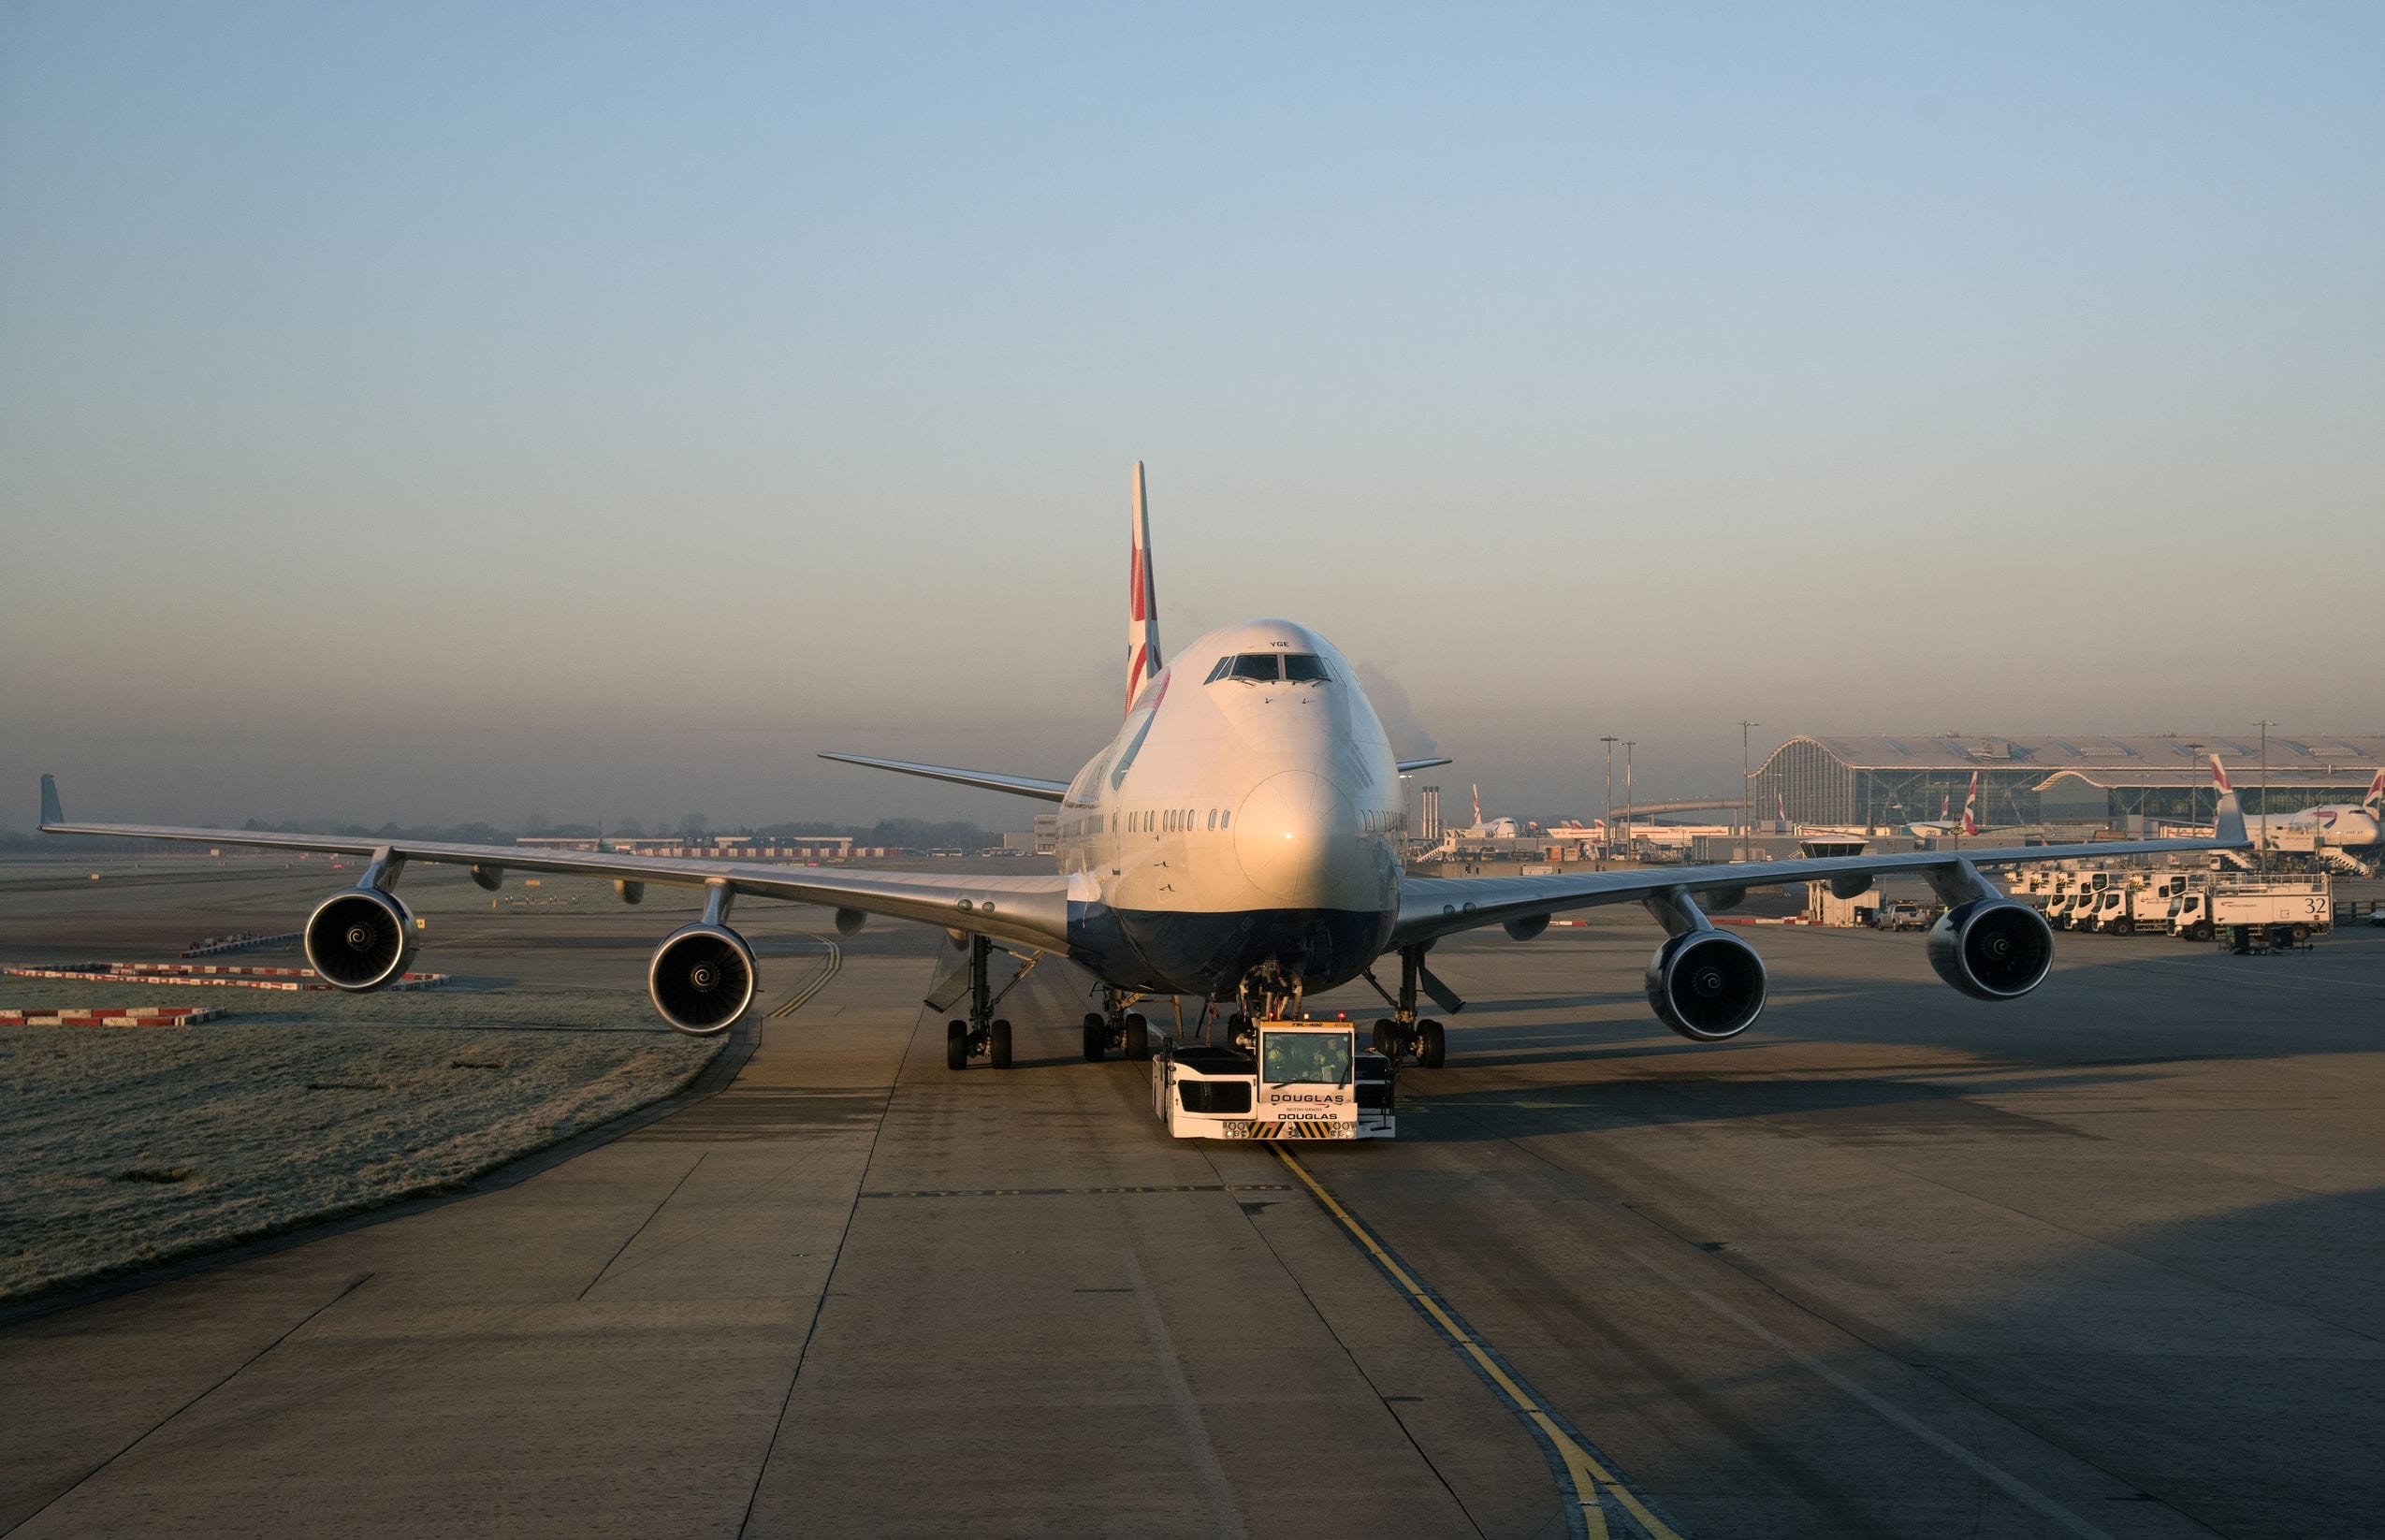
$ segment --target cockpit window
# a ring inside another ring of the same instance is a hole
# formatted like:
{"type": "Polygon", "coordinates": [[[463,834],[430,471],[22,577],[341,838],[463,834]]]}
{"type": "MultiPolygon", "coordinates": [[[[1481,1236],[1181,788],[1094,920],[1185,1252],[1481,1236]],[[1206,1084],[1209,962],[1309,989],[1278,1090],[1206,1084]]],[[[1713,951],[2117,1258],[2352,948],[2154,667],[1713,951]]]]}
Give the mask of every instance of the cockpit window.
{"type": "Polygon", "coordinates": [[[1318,656],[1312,654],[1286,654],[1283,659],[1285,679],[1288,681],[1327,681],[1331,678],[1318,656]]]}
{"type": "Polygon", "coordinates": [[[1272,653],[1238,655],[1234,660],[1229,676],[1237,679],[1272,682],[1279,678],[1277,655],[1272,653]]]}
{"type": "Polygon", "coordinates": [[[1233,655],[1226,655],[1218,660],[1205,679],[1203,684],[1214,683],[1227,676],[1235,661],[1233,655]]]}

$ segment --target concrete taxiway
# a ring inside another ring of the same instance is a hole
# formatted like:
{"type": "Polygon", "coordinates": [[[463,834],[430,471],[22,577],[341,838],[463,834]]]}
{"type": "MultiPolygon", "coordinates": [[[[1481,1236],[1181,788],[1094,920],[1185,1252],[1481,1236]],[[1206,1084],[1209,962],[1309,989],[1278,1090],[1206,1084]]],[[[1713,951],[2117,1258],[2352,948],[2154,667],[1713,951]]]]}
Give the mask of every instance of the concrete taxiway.
{"type": "MultiPolygon", "coordinates": [[[[1637,993],[1650,926],[1445,944],[1434,966],[1475,1005],[1450,1021],[1450,1067],[1403,1074],[1400,1141],[1293,1150],[1170,1142],[1150,1114],[1145,1067],[1078,1057],[1083,978],[1047,963],[1010,998],[1022,1067],[950,1075],[924,993],[940,937],[878,925],[829,953],[822,914],[755,907],[771,990],[711,1095],[458,1197],[0,1327],[0,1533],[780,1533],[2357,1535],[2375,1533],[2385,1424],[2385,933],[2345,932],[2312,956],[2245,960],[2156,938],[2063,937],[2057,975],[2032,1001],[1989,1008],[1937,985],[1913,937],[1763,928],[1775,1003],[1745,1039],[1700,1048],[1662,1032],[1637,993]]],[[[456,917],[434,961],[463,975],[520,966],[537,916],[456,917]]],[[[538,964],[631,976],[657,933],[651,917],[615,911],[538,964]]],[[[1376,1013],[1349,990],[1319,1005],[1376,1013]]]]}

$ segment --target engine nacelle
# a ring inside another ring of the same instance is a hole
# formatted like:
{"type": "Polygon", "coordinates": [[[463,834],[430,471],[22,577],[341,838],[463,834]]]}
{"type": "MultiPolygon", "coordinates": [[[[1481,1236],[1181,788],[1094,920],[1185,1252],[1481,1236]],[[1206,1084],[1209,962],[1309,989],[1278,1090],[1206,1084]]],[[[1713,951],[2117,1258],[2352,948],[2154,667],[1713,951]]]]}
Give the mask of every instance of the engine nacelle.
{"type": "Polygon", "coordinates": [[[1932,966],[1945,982],[1971,997],[1992,1001],[2015,998],[2033,991],[2048,976],[2053,957],[2053,936],[2048,923],[2033,907],[2005,898],[1980,898],[1956,906],[1941,916],[1927,935],[1927,954],[1932,966]]]}
{"type": "Polygon", "coordinates": [[[834,924],[838,933],[849,937],[859,934],[866,923],[867,916],[864,911],[848,908],[840,908],[835,912],[834,924]]]}
{"type": "Polygon", "coordinates": [[[410,911],[394,894],[376,888],[352,888],[330,895],[316,907],[302,928],[303,949],[308,961],[321,980],[343,990],[364,992],[383,988],[403,975],[415,949],[415,927],[410,911]]]}
{"type": "Polygon", "coordinates": [[[1658,1017],[1676,1033],[1697,1041],[1720,1041],[1740,1034],[1759,1017],[1767,995],[1767,973],[1760,957],[1744,940],[1709,928],[1672,937],[1659,947],[1647,966],[1646,984],[1648,997],[1658,1017]]]}
{"type": "Polygon", "coordinates": [[[487,892],[496,892],[501,888],[504,872],[502,866],[474,864],[469,868],[469,875],[475,885],[487,892]]]}
{"type": "Polygon", "coordinates": [[[1529,940],[1545,932],[1551,921],[1551,917],[1548,912],[1511,920],[1504,923],[1503,928],[1512,940],[1522,941],[1529,940]]]}
{"type": "Polygon", "coordinates": [[[742,1015],[754,996],[758,976],[754,954],[741,935],[722,925],[696,923],[670,934],[657,949],[649,967],[649,995],[661,1017],[675,1030],[693,1037],[710,1037],[729,1029],[742,1015]]]}

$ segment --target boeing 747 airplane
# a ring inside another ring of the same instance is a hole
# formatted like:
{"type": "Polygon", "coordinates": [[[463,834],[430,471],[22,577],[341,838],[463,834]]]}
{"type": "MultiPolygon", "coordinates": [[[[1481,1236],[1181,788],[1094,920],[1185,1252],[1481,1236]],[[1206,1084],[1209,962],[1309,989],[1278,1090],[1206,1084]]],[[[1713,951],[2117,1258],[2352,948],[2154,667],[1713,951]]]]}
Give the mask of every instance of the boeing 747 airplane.
{"type": "Polygon", "coordinates": [[[1815,880],[1850,898],[1888,872],[1925,878],[1947,907],[1926,939],[1929,962],[1945,983],[1976,999],[2009,1000],[2034,991],[2051,969],[2053,937],[2035,908],[2006,897],[1985,873],[2024,863],[2244,848],[2248,842],[2234,795],[2222,798],[2213,838],[1931,851],[1492,879],[1418,879],[1403,874],[1402,773],[1447,761],[1399,758],[1347,660],[1325,637],[1289,619],[1258,619],[1210,632],[1162,662],[1142,466],[1134,470],[1126,718],[1114,735],[1069,780],[838,754],[824,757],[1057,805],[1057,874],[1008,878],[825,870],[614,852],[68,821],[45,786],[45,832],[333,852],[366,859],[359,881],[321,900],[303,925],[304,952],[322,978],[347,991],[381,989],[405,973],[417,931],[397,891],[409,862],[459,864],[492,892],[509,869],[610,879],[626,904],[658,882],[705,891],[704,917],[665,936],[649,963],[649,997],[664,1023],[695,1037],[722,1033],[745,1014],[757,990],[755,953],[730,923],[735,902],[762,898],[832,907],[847,934],[873,914],[943,928],[966,954],[967,1014],[948,1024],[947,1065],[1011,1062],[1011,1024],[997,1017],[987,969],[996,947],[1072,959],[1097,980],[1102,1004],[1083,1021],[1085,1056],[1149,1054],[1152,1030],[1131,1006],[1144,995],[1187,995],[1227,1012],[1238,1036],[1250,1019],[1297,1016],[1303,995],[1366,977],[1382,957],[1399,962],[1377,1046],[1434,1067],[1447,1053],[1442,1024],[1420,1014],[1420,995],[1451,1014],[1463,1007],[1426,961],[1442,937],[1493,924],[1524,942],[1563,911],[1629,902],[1641,905],[1664,933],[1644,975],[1649,1003],[1667,1027],[1700,1043],[1733,1039],[1755,1022],[1766,1001],[1766,968],[1752,946],[1708,922],[1753,888],[1815,880]]]}

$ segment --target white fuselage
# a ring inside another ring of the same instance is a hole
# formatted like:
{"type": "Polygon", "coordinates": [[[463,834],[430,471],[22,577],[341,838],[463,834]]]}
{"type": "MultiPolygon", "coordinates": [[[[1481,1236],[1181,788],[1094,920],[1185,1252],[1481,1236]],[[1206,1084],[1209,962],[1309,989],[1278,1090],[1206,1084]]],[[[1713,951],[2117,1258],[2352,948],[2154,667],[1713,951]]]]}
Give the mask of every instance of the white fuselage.
{"type": "Polygon", "coordinates": [[[1113,740],[1075,776],[1060,806],[1056,850],[1060,871],[1080,880],[1071,904],[1071,948],[1115,981],[1140,976],[1149,987],[1223,997],[1252,975],[1318,989],[1354,978],[1382,950],[1399,908],[1403,804],[1393,751],[1347,661],[1322,636],[1289,621],[1257,620],[1200,636],[1143,688],[1113,740]],[[1271,661],[1275,677],[1238,677],[1230,659],[1271,661]]]}
{"type": "Polygon", "coordinates": [[[2347,804],[2316,806],[2290,813],[2255,814],[2249,820],[2256,839],[2298,836],[2314,844],[2350,849],[2372,848],[2385,842],[2385,821],[2365,805],[2347,804]]]}

